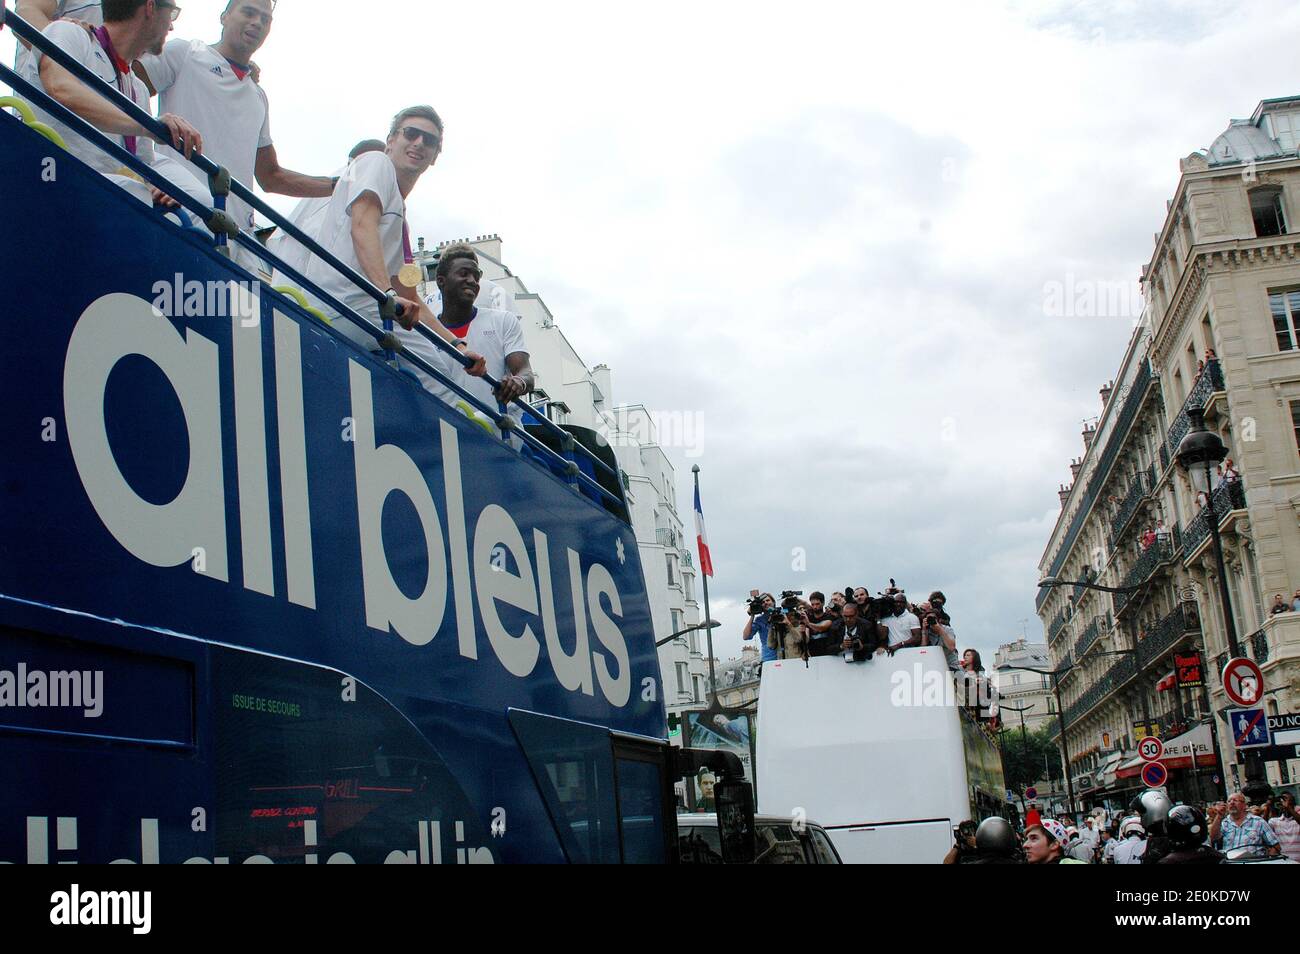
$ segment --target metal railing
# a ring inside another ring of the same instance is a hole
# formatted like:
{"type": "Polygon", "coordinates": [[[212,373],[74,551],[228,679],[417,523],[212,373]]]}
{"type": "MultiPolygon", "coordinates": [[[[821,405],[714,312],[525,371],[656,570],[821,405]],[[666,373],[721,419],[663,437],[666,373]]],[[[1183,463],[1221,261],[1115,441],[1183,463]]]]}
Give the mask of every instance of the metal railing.
{"type": "MultiPolygon", "coordinates": [[[[1233,511],[1247,508],[1246,497],[1243,480],[1239,479],[1222,481],[1212,492],[1211,501],[1220,527],[1233,511]]],[[[1210,534],[1209,508],[1204,506],[1194,519],[1189,523],[1182,542],[1184,560],[1188,559],[1210,534]]]]}
{"type": "Polygon", "coordinates": [[[1204,368],[1198,375],[1182,407],[1169,428],[1166,445],[1168,450],[1164,466],[1168,467],[1168,460],[1173,458],[1179,444],[1190,428],[1191,424],[1189,413],[1189,409],[1204,407],[1210,395],[1225,389],[1220,362],[1215,358],[1206,363],[1204,368]]]}
{"type": "Polygon", "coordinates": [[[1260,629],[1248,637],[1252,657],[1257,664],[1261,665],[1269,660],[1270,656],[1270,652],[1266,630],[1260,629]]]}
{"type": "Polygon", "coordinates": [[[656,543],[662,546],[675,548],[679,546],[680,540],[680,536],[677,532],[670,528],[660,528],[656,530],[656,543]]]}
{"type": "MultiPolygon", "coordinates": [[[[617,481],[619,474],[566,431],[536,414],[519,398],[511,402],[558,440],[563,451],[558,453],[534,436],[516,426],[505,405],[489,406],[421,357],[406,350],[392,332],[392,323],[399,314],[395,295],[379,288],[340,260],[255,195],[224,168],[196,151],[189,160],[208,177],[215,205],[210,209],[82,118],[0,62],[0,79],[21,95],[150,184],[156,186],[197,217],[213,232],[215,247],[224,251],[232,240],[312,294],[377,342],[387,357],[398,354],[487,417],[499,428],[504,440],[512,432],[537,455],[559,467],[570,487],[581,487],[612,503],[620,513],[626,513],[626,503],[580,470],[574,454],[581,454],[597,472],[604,472],[617,481]],[[379,327],[325,291],[241,229],[223,209],[228,194],[238,196],[376,302],[383,326],[379,327]]],[[[130,118],[160,142],[171,144],[171,134],[167,127],[53,43],[22,18],[0,4],[0,21],[130,118]]],[[[466,368],[471,363],[462,353],[418,322],[413,330],[466,368]]],[[[295,301],[268,289],[292,313],[302,310],[295,301]]],[[[482,377],[495,391],[501,383],[488,374],[482,377]]]]}
{"type": "Polygon", "coordinates": [[[1109,616],[1103,617],[1098,615],[1091,623],[1079,636],[1074,645],[1074,659],[1081,659],[1103,634],[1109,631],[1109,616]]]}
{"type": "MultiPolygon", "coordinates": [[[[1140,586],[1151,578],[1159,566],[1172,561],[1180,550],[1180,536],[1179,531],[1176,526],[1173,531],[1157,534],[1156,538],[1138,558],[1124,578],[1120,585],[1124,587],[1140,586]]],[[[1132,600],[1136,594],[1132,592],[1113,594],[1114,612],[1118,615],[1132,600]]]]}
{"type": "Polygon", "coordinates": [[[1154,486],[1154,478],[1150,469],[1136,475],[1126,495],[1120,502],[1115,516],[1111,523],[1111,532],[1110,539],[1112,546],[1116,545],[1124,533],[1141,504],[1151,492],[1154,486]]]}

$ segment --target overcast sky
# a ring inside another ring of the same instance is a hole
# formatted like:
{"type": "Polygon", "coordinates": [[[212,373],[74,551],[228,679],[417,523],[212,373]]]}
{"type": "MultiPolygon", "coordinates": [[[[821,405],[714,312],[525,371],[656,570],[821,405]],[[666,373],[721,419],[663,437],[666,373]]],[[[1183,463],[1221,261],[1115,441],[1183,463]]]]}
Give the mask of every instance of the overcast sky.
{"type": "MultiPolygon", "coordinates": [[[[612,366],[616,400],[700,416],[700,458],[673,447],[682,516],[690,523],[690,464],[699,461],[716,575],[711,587],[720,659],[740,651],[741,598],[752,587],[832,590],[853,582],[879,590],[891,575],[915,597],[944,589],[961,643],[985,654],[1022,631],[1043,638],[1034,610],[1036,567],[1060,508],[1056,490],[1082,449],[1081,424],[1101,411],[1098,388],[1114,375],[1136,315],[1060,318],[1044,307],[1049,283],[1135,283],[1178,180],[1178,162],[1266,98],[1300,92],[1295,70],[1300,8],[1293,2],[956,2],[916,5],[724,2],[480,2],[456,5],[394,0],[280,0],[273,33],[258,57],[280,161],[305,173],[331,173],[358,139],[382,135],[398,107],[429,101],[447,121],[446,151],[410,200],[413,232],[432,241],[495,232],[504,238],[506,263],[543,297],[586,362],[612,366]],[[806,553],[806,572],[792,570],[795,547],[806,553]]],[[[223,0],[185,0],[176,35],[216,40],[223,0]]],[[[0,55],[12,61],[12,38],[3,34],[0,55]]]]}

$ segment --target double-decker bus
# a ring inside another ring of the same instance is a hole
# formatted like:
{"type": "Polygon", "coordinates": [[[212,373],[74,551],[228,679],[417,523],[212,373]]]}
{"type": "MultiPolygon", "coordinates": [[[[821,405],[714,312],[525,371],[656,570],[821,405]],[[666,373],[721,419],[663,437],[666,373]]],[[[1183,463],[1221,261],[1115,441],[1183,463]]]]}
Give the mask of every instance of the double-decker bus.
{"type": "Polygon", "coordinates": [[[760,811],[814,820],[826,829],[845,863],[939,863],[954,843],[954,830],[962,822],[1004,813],[1004,780],[997,738],[957,689],[941,650],[922,646],[848,665],[838,656],[764,663],[758,712],[756,784],[760,811]]]}
{"type": "MultiPolygon", "coordinates": [[[[670,861],[676,849],[673,788],[682,760],[667,746],[663,693],[638,551],[613,454],[543,420],[506,440],[424,391],[387,351],[359,349],[299,301],[298,288],[272,289],[225,254],[237,243],[327,302],[329,296],[220,218],[222,170],[199,157],[214,186],[215,210],[200,206],[2,65],[0,79],[16,92],[0,109],[0,668],[0,862],[429,863],[670,861]],[[188,223],[160,215],[67,152],[32,104],[77,130],[134,174],[181,198],[188,223]]],[[[0,6],[6,23],[143,124],[155,122],[0,6]]],[[[391,348],[383,330],[335,302],[340,314],[391,348]]],[[[461,394],[474,411],[505,426],[505,411],[461,394]]],[[[236,182],[230,187],[283,228],[292,227],[236,182]]],[[[349,272],[386,309],[392,299],[349,272]]]]}

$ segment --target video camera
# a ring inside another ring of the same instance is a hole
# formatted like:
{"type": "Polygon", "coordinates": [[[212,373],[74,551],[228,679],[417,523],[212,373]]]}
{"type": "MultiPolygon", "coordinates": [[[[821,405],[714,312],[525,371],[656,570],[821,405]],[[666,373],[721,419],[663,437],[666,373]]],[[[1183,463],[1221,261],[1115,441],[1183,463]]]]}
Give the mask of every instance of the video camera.
{"type": "MultiPolygon", "coordinates": [[[[859,605],[859,612],[865,618],[876,622],[895,615],[895,603],[893,593],[897,591],[896,585],[891,577],[889,591],[885,594],[879,594],[874,597],[869,596],[864,607],[859,605]]],[[[866,587],[849,586],[844,591],[848,600],[852,601],[851,594],[857,589],[866,587]]]]}
{"type": "Polygon", "coordinates": [[[763,605],[764,597],[760,596],[751,600],[748,606],[749,615],[762,618],[769,623],[778,622],[785,623],[785,617],[798,615],[802,607],[802,591],[782,591],[780,605],[771,609],[765,609],[763,605]]]}

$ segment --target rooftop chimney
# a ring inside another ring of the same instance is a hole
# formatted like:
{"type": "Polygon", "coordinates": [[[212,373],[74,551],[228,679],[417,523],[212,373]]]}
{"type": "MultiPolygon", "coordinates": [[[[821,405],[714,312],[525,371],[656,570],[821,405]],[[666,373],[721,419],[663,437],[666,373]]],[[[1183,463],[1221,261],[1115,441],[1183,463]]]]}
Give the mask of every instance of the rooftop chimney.
{"type": "Polygon", "coordinates": [[[1095,435],[1097,428],[1096,424],[1090,423],[1085,425],[1082,435],[1085,448],[1086,449],[1090,447],[1092,440],[1095,435]]]}
{"type": "Polygon", "coordinates": [[[1070,488],[1060,484],[1058,492],[1062,509],[1065,505],[1070,495],[1070,488]]]}
{"type": "Polygon", "coordinates": [[[1105,408],[1114,389],[1114,381],[1112,380],[1105,386],[1100,389],[1100,393],[1103,409],[1105,408]]]}
{"type": "Polygon", "coordinates": [[[1072,473],[1072,478],[1077,479],[1082,466],[1082,458],[1071,460],[1070,469],[1072,473]]]}

